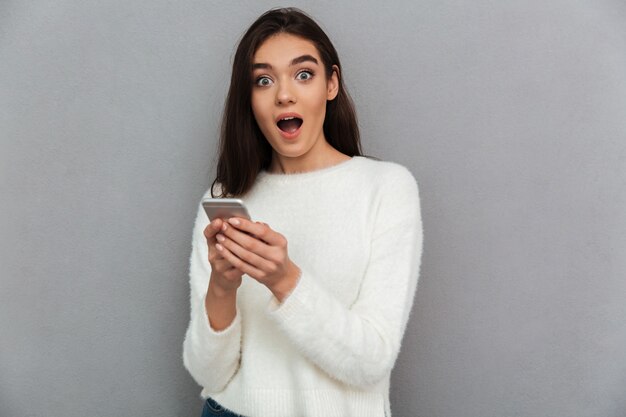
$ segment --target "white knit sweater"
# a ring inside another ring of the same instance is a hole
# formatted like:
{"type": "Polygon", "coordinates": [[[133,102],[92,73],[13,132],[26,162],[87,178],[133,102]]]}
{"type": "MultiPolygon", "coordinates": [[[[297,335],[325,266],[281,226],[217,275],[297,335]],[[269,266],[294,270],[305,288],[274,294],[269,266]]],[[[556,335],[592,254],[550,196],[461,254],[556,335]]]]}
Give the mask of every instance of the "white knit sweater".
{"type": "Polygon", "coordinates": [[[418,281],[423,239],[418,188],[414,177],[401,165],[358,156],[337,165],[316,171],[294,174],[260,173],[253,187],[243,198],[254,221],[263,221],[287,238],[289,258],[301,268],[302,274],[293,292],[280,304],[266,287],[246,275],[238,292],[236,318],[227,329],[217,332],[210,327],[204,305],[210,273],[207,244],[202,232],[210,220],[199,206],[193,234],[193,247],[190,262],[191,318],[183,346],[183,361],[190,374],[203,388],[200,396],[213,398],[226,408],[248,417],[377,417],[390,416],[389,397],[390,374],[399,351],[418,281]]]}

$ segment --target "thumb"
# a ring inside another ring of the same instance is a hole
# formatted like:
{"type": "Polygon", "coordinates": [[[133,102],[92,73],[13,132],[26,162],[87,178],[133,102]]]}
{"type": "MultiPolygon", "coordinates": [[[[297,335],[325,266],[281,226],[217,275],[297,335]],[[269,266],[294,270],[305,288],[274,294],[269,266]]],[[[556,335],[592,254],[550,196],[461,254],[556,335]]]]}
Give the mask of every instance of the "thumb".
{"type": "Polygon", "coordinates": [[[220,230],[222,226],[223,220],[218,218],[210,222],[204,230],[204,234],[207,240],[208,239],[213,239],[215,236],[220,230]]]}

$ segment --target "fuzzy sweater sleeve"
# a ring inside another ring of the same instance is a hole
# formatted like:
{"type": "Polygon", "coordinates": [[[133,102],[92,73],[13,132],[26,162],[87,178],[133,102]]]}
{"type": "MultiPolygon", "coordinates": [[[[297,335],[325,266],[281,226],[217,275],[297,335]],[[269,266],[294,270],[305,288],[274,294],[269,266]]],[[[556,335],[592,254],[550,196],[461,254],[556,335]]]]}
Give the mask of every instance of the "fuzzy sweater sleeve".
{"type": "Polygon", "coordinates": [[[203,232],[209,221],[201,205],[194,226],[190,264],[190,307],[191,315],[190,320],[183,344],[183,364],[198,384],[211,393],[216,393],[223,390],[238,369],[240,361],[241,337],[241,315],[238,308],[234,322],[227,328],[218,332],[211,328],[206,311],[205,302],[211,270],[208,260],[208,246],[203,232]]]}
{"type": "Polygon", "coordinates": [[[306,357],[334,378],[347,384],[359,387],[365,387],[378,383],[390,373],[399,352],[401,342],[408,319],[417,285],[422,253],[423,237],[418,187],[415,180],[408,170],[404,169],[383,189],[376,215],[369,263],[356,301],[349,307],[345,306],[318,284],[316,279],[304,269],[295,290],[280,304],[274,299],[270,306],[271,315],[279,326],[306,357]]]}

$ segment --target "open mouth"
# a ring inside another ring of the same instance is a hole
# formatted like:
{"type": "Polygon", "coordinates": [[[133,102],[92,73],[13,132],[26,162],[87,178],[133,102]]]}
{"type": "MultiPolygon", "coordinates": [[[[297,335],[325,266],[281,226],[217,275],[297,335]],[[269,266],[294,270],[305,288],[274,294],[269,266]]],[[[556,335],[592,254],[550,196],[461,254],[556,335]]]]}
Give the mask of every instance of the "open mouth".
{"type": "Polygon", "coordinates": [[[299,129],[303,122],[303,120],[297,117],[287,117],[280,119],[277,123],[278,128],[282,131],[286,133],[294,133],[299,129]]]}

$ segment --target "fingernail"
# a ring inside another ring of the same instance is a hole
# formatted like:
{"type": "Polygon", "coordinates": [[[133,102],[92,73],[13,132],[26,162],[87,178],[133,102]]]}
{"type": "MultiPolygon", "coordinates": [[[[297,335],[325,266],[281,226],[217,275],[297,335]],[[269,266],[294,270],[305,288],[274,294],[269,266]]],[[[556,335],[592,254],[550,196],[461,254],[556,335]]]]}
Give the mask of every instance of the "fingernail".
{"type": "Polygon", "coordinates": [[[227,223],[223,223],[222,228],[222,230],[226,231],[227,229],[227,223]]]}
{"type": "Polygon", "coordinates": [[[234,225],[239,225],[240,223],[240,221],[235,218],[231,218],[227,221],[230,223],[234,225]]]}
{"type": "Polygon", "coordinates": [[[217,237],[216,238],[219,242],[223,242],[225,239],[223,235],[219,234],[215,236],[217,237]]]}
{"type": "Polygon", "coordinates": [[[216,248],[220,251],[224,250],[223,249],[223,246],[219,244],[216,244],[216,248]]]}

